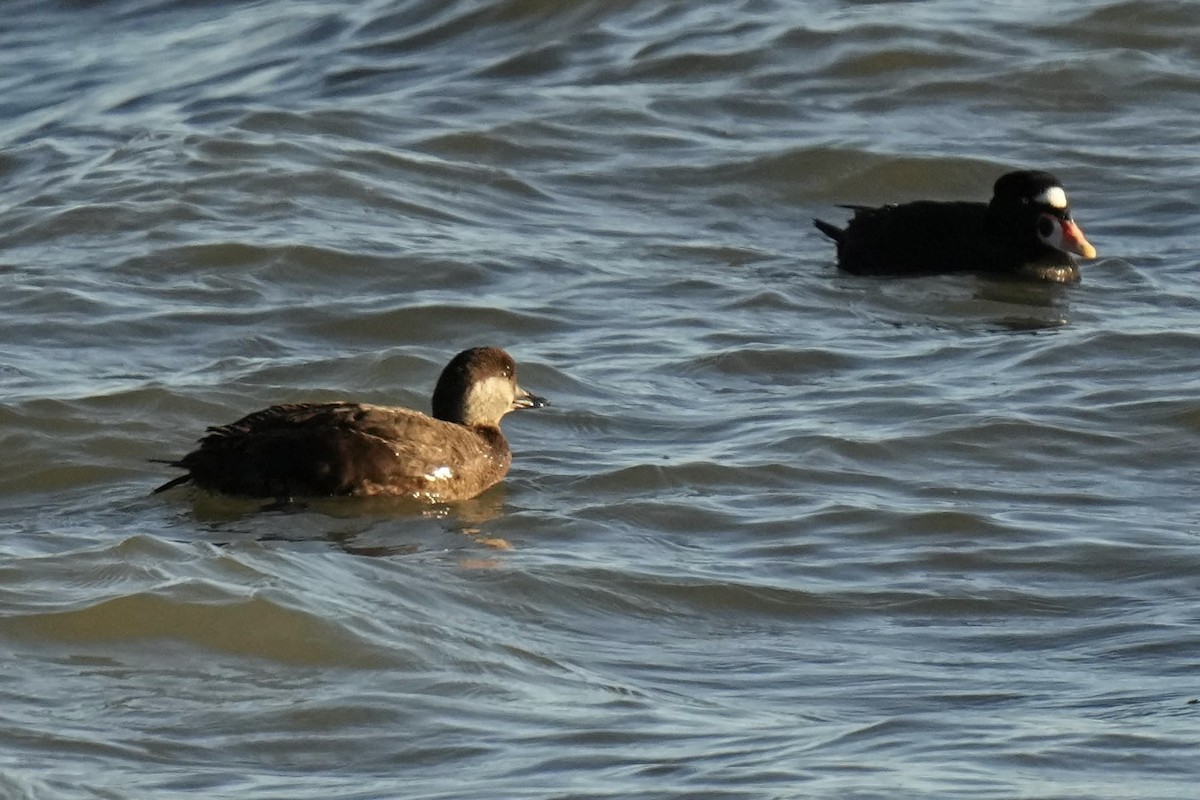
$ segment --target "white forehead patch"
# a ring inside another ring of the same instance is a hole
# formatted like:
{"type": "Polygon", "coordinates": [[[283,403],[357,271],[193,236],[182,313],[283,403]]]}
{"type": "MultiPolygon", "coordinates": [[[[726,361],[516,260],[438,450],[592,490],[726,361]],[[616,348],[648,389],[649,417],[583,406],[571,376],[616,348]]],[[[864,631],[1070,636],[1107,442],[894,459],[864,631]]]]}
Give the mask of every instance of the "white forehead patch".
{"type": "Polygon", "coordinates": [[[1066,208],[1068,204],[1065,190],[1059,186],[1053,186],[1047,188],[1040,194],[1034,198],[1037,201],[1058,209],[1066,208]]]}

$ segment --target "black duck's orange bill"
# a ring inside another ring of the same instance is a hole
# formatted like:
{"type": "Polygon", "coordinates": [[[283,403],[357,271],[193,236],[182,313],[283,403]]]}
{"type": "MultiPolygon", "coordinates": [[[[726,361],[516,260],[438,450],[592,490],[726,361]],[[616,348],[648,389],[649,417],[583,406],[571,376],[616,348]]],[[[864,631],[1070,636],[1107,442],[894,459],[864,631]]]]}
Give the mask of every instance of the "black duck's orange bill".
{"type": "Polygon", "coordinates": [[[1081,256],[1087,259],[1094,259],[1097,255],[1096,248],[1088,242],[1079,226],[1072,220],[1064,220],[1060,222],[1062,233],[1062,245],[1063,249],[1081,256]]]}

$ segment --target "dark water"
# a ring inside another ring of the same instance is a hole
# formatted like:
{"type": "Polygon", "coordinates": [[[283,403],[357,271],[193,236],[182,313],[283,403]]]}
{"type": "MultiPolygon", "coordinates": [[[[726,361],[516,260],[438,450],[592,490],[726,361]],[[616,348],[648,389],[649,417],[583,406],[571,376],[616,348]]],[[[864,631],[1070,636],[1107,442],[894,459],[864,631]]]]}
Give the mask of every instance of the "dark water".
{"type": "Polygon", "coordinates": [[[1200,573],[1197,181],[1200,177],[1200,4],[1189,2],[588,2],[171,2],[7,2],[0,24],[0,324],[0,798],[1194,798],[1200,770],[1200,573]],[[522,383],[555,404],[505,421],[516,459],[506,482],[473,502],[425,511],[385,503],[329,502],[289,511],[150,489],[173,473],[146,460],[180,455],[206,426],[275,402],[346,397],[425,408],[435,375],[454,352],[477,343],[506,346],[520,362],[522,383]],[[810,219],[840,203],[927,197],[985,199],[996,175],[1015,167],[1049,168],[1065,180],[1080,224],[1101,253],[1077,287],[1048,287],[963,276],[886,282],[839,275],[810,219]]]}

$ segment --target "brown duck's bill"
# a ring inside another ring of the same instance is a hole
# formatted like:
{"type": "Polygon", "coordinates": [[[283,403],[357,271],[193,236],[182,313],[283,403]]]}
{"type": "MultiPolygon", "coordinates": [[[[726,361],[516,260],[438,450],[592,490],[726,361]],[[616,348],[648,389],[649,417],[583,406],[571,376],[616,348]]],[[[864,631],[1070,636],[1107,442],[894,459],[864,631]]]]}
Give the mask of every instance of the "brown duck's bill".
{"type": "Polygon", "coordinates": [[[1059,220],[1062,234],[1060,247],[1065,251],[1079,255],[1087,259],[1094,259],[1097,255],[1096,248],[1088,242],[1079,226],[1072,220],[1059,220]]]}
{"type": "Polygon", "coordinates": [[[550,405],[549,401],[539,396],[520,390],[521,393],[513,400],[512,407],[514,410],[546,407],[550,405]]]}

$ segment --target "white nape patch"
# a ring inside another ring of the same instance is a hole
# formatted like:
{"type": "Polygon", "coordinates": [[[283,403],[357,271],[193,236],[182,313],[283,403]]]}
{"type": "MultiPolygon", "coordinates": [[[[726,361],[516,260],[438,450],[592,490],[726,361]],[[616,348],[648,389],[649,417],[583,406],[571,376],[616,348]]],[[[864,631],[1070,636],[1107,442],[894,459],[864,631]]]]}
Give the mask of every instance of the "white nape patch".
{"type": "Polygon", "coordinates": [[[1034,198],[1037,201],[1045,204],[1057,209],[1062,209],[1068,206],[1067,196],[1064,189],[1059,186],[1053,186],[1048,188],[1034,198]]]}
{"type": "Polygon", "coordinates": [[[428,481],[441,480],[447,480],[453,478],[453,472],[451,468],[447,466],[440,466],[432,472],[424,476],[428,481]]]}

